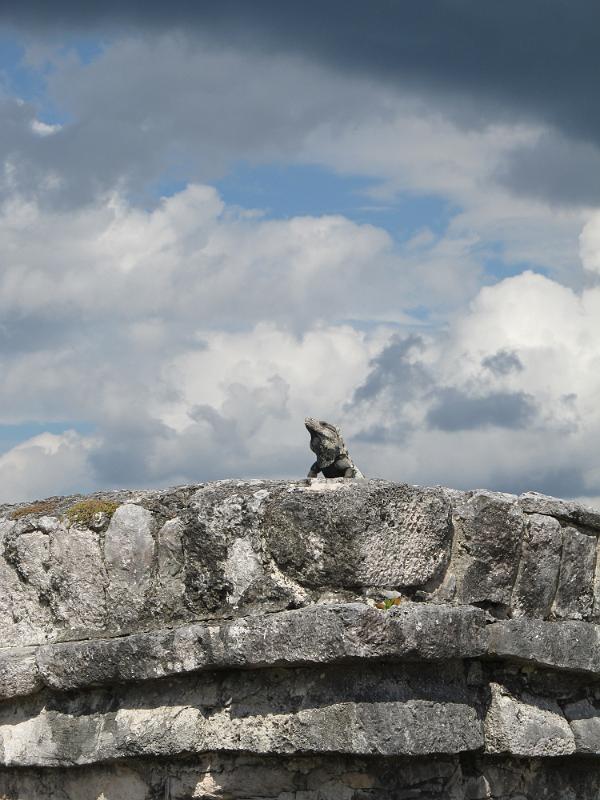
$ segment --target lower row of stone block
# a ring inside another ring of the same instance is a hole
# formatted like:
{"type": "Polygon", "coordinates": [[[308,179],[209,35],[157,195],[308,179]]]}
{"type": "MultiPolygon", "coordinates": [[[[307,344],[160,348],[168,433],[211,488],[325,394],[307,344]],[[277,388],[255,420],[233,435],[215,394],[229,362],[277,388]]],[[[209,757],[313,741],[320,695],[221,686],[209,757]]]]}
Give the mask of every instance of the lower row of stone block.
{"type": "Polygon", "coordinates": [[[250,754],[209,753],[198,756],[166,760],[132,759],[117,763],[75,768],[23,769],[0,768],[0,796],[5,800],[197,800],[400,800],[566,800],[597,800],[600,781],[600,763],[575,757],[568,759],[520,759],[504,757],[462,755],[423,758],[343,756],[333,755],[261,756],[250,754]]]}
{"type": "Polygon", "coordinates": [[[67,764],[88,764],[135,757],[173,757],[188,753],[217,752],[244,752],[262,754],[331,753],[360,755],[421,756],[475,752],[533,757],[565,756],[580,753],[600,755],[600,714],[591,689],[578,679],[570,683],[563,675],[535,676],[512,672],[503,683],[491,666],[477,662],[452,661],[440,664],[406,664],[334,665],[323,667],[205,672],[134,684],[64,693],[46,690],[28,698],[4,702],[0,707],[0,760],[5,766],[59,766],[67,764]],[[534,690],[545,682],[550,687],[546,696],[534,690]]]}

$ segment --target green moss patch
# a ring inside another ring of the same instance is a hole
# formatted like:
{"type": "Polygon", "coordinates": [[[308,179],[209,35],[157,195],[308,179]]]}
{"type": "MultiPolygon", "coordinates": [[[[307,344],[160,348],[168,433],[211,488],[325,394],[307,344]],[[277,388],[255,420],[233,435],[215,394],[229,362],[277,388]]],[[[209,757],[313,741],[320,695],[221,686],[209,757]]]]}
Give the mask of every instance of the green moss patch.
{"type": "Polygon", "coordinates": [[[99,513],[103,513],[111,517],[119,506],[120,504],[115,502],[97,499],[91,499],[78,502],[66,511],[66,517],[70,524],[76,523],[81,525],[88,526],[92,523],[94,516],[99,513]]]}

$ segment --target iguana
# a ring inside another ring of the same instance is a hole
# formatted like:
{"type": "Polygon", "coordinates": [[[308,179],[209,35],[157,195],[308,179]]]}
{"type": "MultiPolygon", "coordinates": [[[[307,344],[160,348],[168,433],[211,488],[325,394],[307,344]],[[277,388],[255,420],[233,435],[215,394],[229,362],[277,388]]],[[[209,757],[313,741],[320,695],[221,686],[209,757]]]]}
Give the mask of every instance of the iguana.
{"type": "Polygon", "coordinates": [[[316,454],[317,459],[308,472],[308,478],[316,477],[320,471],[327,478],[341,477],[352,478],[363,478],[363,475],[351,459],[341,434],[340,429],[336,426],[321,420],[308,417],[305,420],[305,425],[311,436],[310,449],[316,454]]]}

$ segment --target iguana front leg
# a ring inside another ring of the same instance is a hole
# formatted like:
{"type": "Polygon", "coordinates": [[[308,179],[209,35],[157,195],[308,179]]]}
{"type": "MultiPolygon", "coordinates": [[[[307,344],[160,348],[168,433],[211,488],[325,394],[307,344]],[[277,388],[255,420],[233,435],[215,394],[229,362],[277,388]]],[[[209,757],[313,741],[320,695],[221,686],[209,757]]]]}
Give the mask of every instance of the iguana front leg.
{"type": "Polygon", "coordinates": [[[318,473],[319,473],[320,469],[318,462],[314,462],[309,471],[307,476],[308,478],[312,478],[317,477],[318,473]]]}
{"type": "Polygon", "coordinates": [[[335,466],[339,471],[343,473],[343,478],[351,478],[355,477],[355,469],[351,462],[348,458],[344,457],[339,459],[335,462],[335,466]]]}

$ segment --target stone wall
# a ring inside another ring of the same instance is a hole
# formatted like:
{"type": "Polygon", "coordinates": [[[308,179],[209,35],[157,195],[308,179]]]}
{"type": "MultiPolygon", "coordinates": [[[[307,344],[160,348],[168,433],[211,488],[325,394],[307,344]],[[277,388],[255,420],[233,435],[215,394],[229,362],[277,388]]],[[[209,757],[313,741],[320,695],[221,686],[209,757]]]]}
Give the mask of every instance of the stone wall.
{"type": "Polygon", "coordinates": [[[0,798],[7,800],[185,800],[193,798],[305,800],[382,800],[386,798],[515,798],[600,798],[600,582],[596,566],[600,512],[532,493],[522,496],[407,486],[380,481],[322,480],[308,481],[230,481],[158,491],[103,494],[116,510],[88,515],[85,524],[69,511],[83,498],[54,498],[41,504],[0,507],[0,798]],[[398,598],[399,605],[379,609],[385,599],[398,598]]]}

